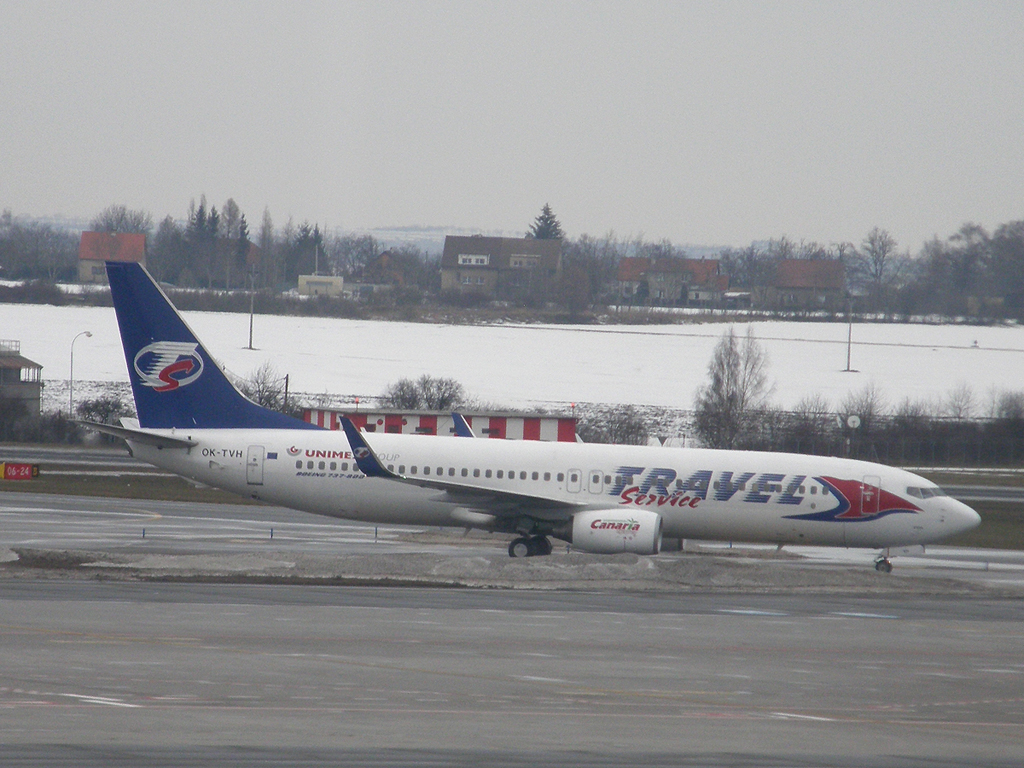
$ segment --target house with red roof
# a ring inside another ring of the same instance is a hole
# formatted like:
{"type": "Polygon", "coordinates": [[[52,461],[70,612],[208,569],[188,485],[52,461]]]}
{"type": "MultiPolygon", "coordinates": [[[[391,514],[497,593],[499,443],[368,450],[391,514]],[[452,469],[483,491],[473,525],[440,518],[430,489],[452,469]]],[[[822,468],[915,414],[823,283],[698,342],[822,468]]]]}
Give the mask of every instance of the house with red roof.
{"type": "Polygon", "coordinates": [[[717,259],[690,259],[670,257],[653,259],[644,257],[628,257],[620,260],[618,271],[618,295],[627,303],[666,306],[714,306],[721,302],[724,292],[728,289],[729,280],[727,275],[722,274],[720,263],[717,259]]]}
{"type": "Polygon", "coordinates": [[[839,311],[844,305],[846,294],[845,267],[841,261],[824,259],[787,259],[776,262],[772,283],[767,286],[761,286],[755,289],[755,307],[764,309],[810,311],[818,310],[839,311]]]}
{"type": "Polygon", "coordinates": [[[106,284],[107,280],[104,264],[105,261],[136,262],[145,266],[146,248],[146,234],[135,233],[83,232],[80,240],[79,257],[79,282],[84,283],[106,284]]]}

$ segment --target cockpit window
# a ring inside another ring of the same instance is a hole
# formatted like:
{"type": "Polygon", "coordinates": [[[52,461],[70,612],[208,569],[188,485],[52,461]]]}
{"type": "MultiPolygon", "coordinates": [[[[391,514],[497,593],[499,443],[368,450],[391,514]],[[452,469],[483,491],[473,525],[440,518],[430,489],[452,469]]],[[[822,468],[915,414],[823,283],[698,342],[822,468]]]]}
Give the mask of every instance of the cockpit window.
{"type": "Polygon", "coordinates": [[[947,492],[936,486],[934,487],[907,487],[907,495],[917,498],[923,499],[947,495],[947,492]]]}

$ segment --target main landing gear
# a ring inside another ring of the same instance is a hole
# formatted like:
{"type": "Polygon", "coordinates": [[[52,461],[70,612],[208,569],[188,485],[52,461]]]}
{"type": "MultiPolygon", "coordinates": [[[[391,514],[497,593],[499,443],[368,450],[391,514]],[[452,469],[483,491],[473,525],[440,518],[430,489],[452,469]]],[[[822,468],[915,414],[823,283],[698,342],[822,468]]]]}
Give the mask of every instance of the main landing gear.
{"type": "Polygon", "coordinates": [[[892,564],[888,558],[884,556],[880,556],[875,562],[875,570],[881,572],[890,574],[893,568],[892,564]]]}
{"type": "Polygon", "coordinates": [[[539,535],[530,537],[520,537],[515,539],[510,543],[508,551],[510,557],[516,558],[521,557],[529,557],[546,555],[550,555],[552,551],[552,546],[549,540],[546,536],[539,535]]]}

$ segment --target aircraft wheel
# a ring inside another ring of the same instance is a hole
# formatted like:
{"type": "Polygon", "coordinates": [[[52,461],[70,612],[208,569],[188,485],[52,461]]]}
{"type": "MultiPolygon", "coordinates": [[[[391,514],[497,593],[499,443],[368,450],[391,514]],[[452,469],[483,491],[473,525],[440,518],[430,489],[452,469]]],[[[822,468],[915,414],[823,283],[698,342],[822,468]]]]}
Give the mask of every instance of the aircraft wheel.
{"type": "Polygon", "coordinates": [[[893,567],[891,563],[888,559],[883,558],[875,562],[875,569],[880,572],[891,573],[893,567]]]}
{"type": "Polygon", "coordinates": [[[545,536],[534,536],[531,540],[533,554],[541,556],[551,555],[552,550],[552,545],[549,539],[545,536]]]}
{"type": "Polygon", "coordinates": [[[534,553],[530,539],[523,537],[514,539],[510,544],[508,551],[510,557],[514,558],[525,557],[531,557],[534,553]]]}

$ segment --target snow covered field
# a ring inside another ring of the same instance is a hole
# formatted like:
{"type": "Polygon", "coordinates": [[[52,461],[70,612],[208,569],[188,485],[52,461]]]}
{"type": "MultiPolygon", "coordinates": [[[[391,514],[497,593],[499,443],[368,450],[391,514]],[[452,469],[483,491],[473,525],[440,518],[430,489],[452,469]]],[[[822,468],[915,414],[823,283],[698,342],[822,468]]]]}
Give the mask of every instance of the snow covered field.
{"type": "MultiPolygon", "coordinates": [[[[425,374],[457,378],[471,396],[495,405],[513,407],[567,407],[570,402],[625,403],[690,409],[696,390],[705,382],[708,360],[726,325],[712,323],[649,327],[542,326],[538,325],[461,326],[273,316],[256,316],[253,351],[246,349],[249,317],[243,314],[192,312],[185,317],[208,349],[229,371],[245,377],[268,360],[282,376],[289,373],[291,391],[371,398],[397,379],[425,374]]],[[[859,391],[872,382],[891,405],[908,398],[938,401],[962,381],[972,386],[979,415],[985,415],[993,390],[1024,390],[1024,328],[867,324],[853,326],[852,366],[858,373],[845,373],[847,325],[831,323],[753,322],[754,333],[768,352],[776,402],[789,408],[806,395],[818,392],[835,407],[849,391],[859,391]]],[[[22,355],[43,365],[43,379],[61,390],[68,377],[71,340],[79,331],[90,330],[94,336],[80,338],[75,345],[75,381],[84,383],[128,380],[113,309],[0,304],[0,338],[20,340],[22,355]]],[[[746,324],[737,324],[737,335],[746,333],[746,324]]]]}

